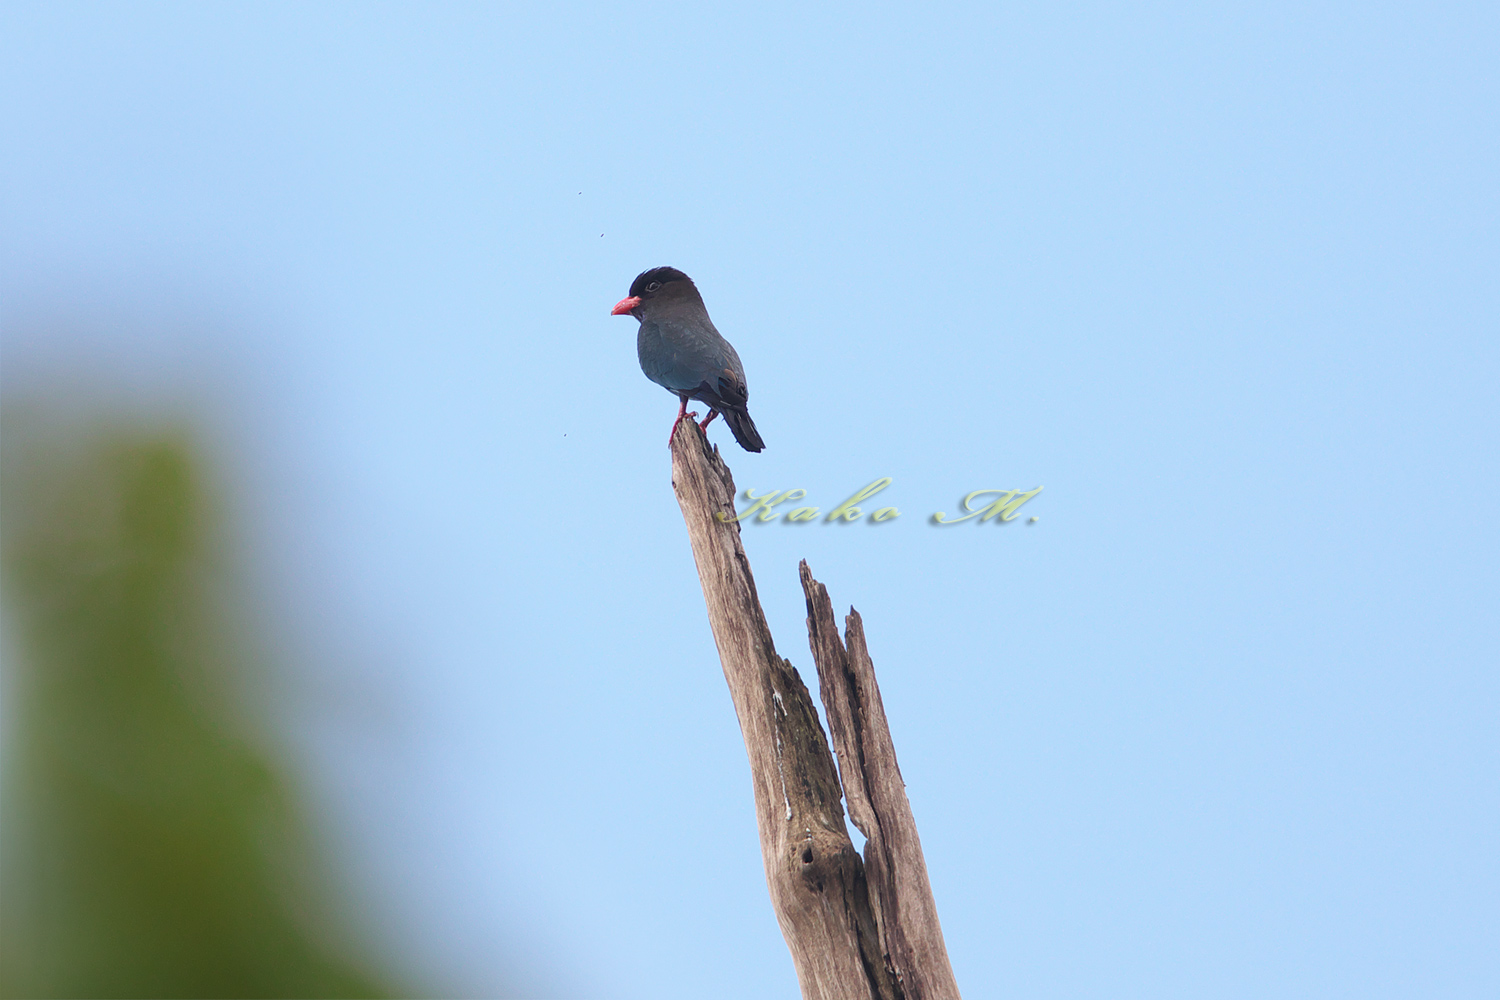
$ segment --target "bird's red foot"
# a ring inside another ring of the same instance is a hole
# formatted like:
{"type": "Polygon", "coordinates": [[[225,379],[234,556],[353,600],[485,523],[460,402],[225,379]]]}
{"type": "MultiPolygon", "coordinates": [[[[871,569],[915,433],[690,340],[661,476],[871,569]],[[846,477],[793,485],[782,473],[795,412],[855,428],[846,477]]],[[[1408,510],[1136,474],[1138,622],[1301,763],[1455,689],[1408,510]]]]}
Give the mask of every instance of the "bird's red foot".
{"type": "MultiPolygon", "coordinates": [[[[700,430],[706,431],[707,426],[719,415],[717,410],[713,409],[710,409],[707,418],[699,424],[700,430]]],[[[696,417],[696,414],[692,415],[696,417]]]]}
{"type": "Polygon", "coordinates": [[[668,442],[670,447],[672,441],[675,436],[678,427],[684,418],[688,418],[696,422],[697,415],[696,411],[687,411],[684,406],[683,411],[679,413],[675,421],[669,434],[668,442]]]}

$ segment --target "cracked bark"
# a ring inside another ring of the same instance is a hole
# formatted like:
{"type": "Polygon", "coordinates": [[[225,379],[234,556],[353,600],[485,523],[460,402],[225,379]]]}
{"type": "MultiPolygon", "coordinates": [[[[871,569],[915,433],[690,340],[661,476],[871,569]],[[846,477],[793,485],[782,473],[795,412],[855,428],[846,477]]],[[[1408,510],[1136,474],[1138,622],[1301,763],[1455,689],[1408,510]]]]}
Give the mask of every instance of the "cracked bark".
{"type": "MultiPolygon", "coordinates": [[[[671,443],[673,485],[685,520],[715,640],[747,750],[764,866],[773,907],[794,962],[804,998],[823,1000],[915,1000],[919,997],[958,997],[957,991],[913,993],[931,981],[892,961],[909,951],[919,960],[930,953],[921,949],[893,952],[882,941],[908,942],[911,935],[883,927],[866,876],[866,863],[855,850],[845,826],[839,775],[807,687],[792,664],[778,655],[756,593],[753,576],[742,546],[733,503],[736,490],[728,468],[692,420],[680,423],[671,443]]],[[[885,888],[883,898],[899,899],[900,880],[894,893],[885,888]]],[[[948,983],[952,981],[945,954],[939,950],[948,983]]],[[[899,906],[889,911],[896,920],[903,912],[899,906]]]]}
{"type": "Polygon", "coordinates": [[[820,678],[821,693],[852,821],[867,838],[864,855],[865,871],[884,954],[908,1000],[957,1000],[959,994],[946,951],[916,827],[897,760],[859,614],[852,607],[846,621],[847,648],[840,639],[826,588],[813,578],[805,560],[798,567],[808,610],[809,641],[820,678]]]}

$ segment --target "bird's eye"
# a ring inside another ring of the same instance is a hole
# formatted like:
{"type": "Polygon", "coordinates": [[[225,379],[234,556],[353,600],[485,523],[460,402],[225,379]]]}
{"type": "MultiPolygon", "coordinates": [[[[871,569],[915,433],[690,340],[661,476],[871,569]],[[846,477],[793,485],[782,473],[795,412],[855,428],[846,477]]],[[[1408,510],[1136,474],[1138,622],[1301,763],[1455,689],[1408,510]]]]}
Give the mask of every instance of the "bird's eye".
{"type": "Polygon", "coordinates": [[[656,292],[661,286],[661,282],[653,281],[648,284],[645,290],[648,292],[656,292]]]}

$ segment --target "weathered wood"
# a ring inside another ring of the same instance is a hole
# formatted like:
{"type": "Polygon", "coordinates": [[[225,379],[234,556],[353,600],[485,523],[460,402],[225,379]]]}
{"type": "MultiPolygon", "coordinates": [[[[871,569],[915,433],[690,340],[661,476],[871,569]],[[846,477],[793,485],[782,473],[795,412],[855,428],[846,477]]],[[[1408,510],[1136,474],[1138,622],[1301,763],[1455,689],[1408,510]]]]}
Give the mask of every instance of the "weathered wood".
{"type": "Polygon", "coordinates": [[[805,560],[799,570],[807,605],[809,638],[820,680],[821,693],[852,821],[867,838],[864,860],[870,895],[875,906],[882,950],[908,1000],[958,1000],[959,992],[949,962],[919,840],[858,613],[852,607],[846,619],[847,649],[839,637],[827,589],[813,578],[805,560]]]}
{"type": "Polygon", "coordinates": [[[808,690],[791,664],[777,655],[740,539],[733,503],[736,490],[729,470],[692,420],[682,421],[672,439],[673,485],[686,522],[714,636],[749,757],[763,859],[773,906],[796,968],[804,998],[823,1000],[906,1000],[885,959],[861,861],[845,826],[838,775],[808,690]]]}

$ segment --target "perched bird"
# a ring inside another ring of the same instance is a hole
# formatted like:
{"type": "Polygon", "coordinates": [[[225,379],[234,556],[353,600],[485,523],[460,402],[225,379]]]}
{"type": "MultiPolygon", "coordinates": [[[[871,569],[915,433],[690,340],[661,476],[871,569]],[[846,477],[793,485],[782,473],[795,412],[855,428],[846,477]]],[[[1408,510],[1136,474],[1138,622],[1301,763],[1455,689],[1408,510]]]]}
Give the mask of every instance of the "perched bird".
{"type": "Polygon", "coordinates": [[[631,285],[628,296],[613,307],[612,315],[631,315],[640,321],[637,341],[639,361],[646,376],[679,397],[681,404],[672,435],[684,417],[696,418],[697,414],[686,412],[689,399],[699,400],[710,407],[707,418],[699,425],[704,431],[715,416],[722,414],[739,444],[748,451],[761,452],[765,446],[746,408],[748,395],[742,364],[734,348],[719,333],[709,317],[700,294],[689,276],[672,267],[658,267],[639,274],[631,285]]]}

